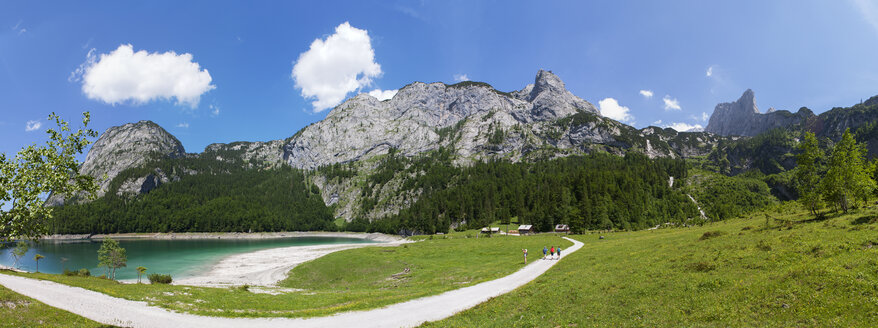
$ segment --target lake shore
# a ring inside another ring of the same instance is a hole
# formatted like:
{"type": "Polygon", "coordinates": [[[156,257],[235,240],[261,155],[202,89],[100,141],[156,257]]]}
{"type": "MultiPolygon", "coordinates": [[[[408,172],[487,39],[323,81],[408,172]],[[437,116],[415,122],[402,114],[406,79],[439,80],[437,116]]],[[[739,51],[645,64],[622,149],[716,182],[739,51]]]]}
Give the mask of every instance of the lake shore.
{"type": "MultiPolygon", "coordinates": [[[[183,277],[174,277],[174,284],[212,287],[242,285],[273,287],[280,281],[286,278],[288,272],[298,265],[337,251],[355,248],[374,246],[394,246],[412,241],[399,236],[376,233],[336,232],[276,232],[254,233],[233,233],[211,232],[209,233],[137,233],[78,235],[51,235],[43,237],[44,240],[59,241],[67,241],[90,240],[99,241],[105,237],[121,240],[203,240],[211,239],[242,240],[276,239],[304,237],[328,237],[361,239],[371,241],[367,243],[351,243],[280,247],[229,255],[212,265],[205,272],[183,277]]],[[[135,283],[136,279],[119,280],[124,283],[135,283]]]]}
{"type": "Polygon", "coordinates": [[[209,271],[204,273],[179,279],[175,279],[174,284],[182,285],[205,286],[217,287],[222,286],[243,285],[272,287],[287,277],[288,272],[298,265],[337,251],[356,248],[374,246],[394,246],[408,241],[400,240],[391,242],[318,245],[282,247],[231,255],[226,257],[211,267],[209,271]]]}
{"type": "Polygon", "coordinates": [[[295,232],[263,232],[251,233],[229,232],[196,232],[174,233],[130,233],[108,234],[64,234],[48,235],[40,238],[44,240],[100,240],[105,237],[109,237],[115,239],[143,239],[166,240],[195,239],[272,239],[302,237],[325,237],[358,238],[378,242],[393,242],[405,239],[399,236],[379,233],[371,233],[349,232],[293,231],[295,232]]]}

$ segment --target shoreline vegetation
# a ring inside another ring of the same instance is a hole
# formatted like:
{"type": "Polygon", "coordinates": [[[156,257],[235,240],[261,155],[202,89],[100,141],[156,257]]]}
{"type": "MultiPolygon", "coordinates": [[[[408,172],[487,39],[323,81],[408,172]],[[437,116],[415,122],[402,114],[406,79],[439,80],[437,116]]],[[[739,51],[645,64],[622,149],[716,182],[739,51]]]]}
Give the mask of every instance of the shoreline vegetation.
{"type": "Polygon", "coordinates": [[[233,232],[192,232],[170,233],[126,233],[104,234],[58,234],[43,236],[41,240],[63,241],[88,240],[99,241],[105,237],[109,237],[113,239],[126,240],[148,239],[155,240],[174,240],[219,239],[274,239],[304,237],[326,237],[355,238],[364,239],[377,242],[392,242],[406,239],[399,236],[380,233],[348,232],[295,231],[290,232],[255,232],[251,233],[233,232]]]}

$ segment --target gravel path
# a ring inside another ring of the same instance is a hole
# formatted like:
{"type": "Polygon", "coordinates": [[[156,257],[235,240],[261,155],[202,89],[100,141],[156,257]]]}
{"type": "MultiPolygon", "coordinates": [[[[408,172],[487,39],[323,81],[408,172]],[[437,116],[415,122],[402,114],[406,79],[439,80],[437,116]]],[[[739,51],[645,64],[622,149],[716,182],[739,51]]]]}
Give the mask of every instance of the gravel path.
{"type": "MultiPolygon", "coordinates": [[[[495,297],[511,291],[531,281],[542,274],[558,261],[540,260],[534,250],[531,264],[505,277],[433,296],[426,297],[371,310],[346,312],[326,317],[310,318],[226,318],[202,316],[172,312],[161,308],[150,306],[146,303],[116,298],[97,292],[47,281],[0,274],[0,283],[13,291],[30,297],[49,305],[102,323],[126,327],[203,327],[210,328],[233,327],[413,327],[428,321],[441,320],[495,297]]],[[[564,258],[577,250],[584,244],[578,241],[564,237],[575,245],[564,250],[564,258]]]]}

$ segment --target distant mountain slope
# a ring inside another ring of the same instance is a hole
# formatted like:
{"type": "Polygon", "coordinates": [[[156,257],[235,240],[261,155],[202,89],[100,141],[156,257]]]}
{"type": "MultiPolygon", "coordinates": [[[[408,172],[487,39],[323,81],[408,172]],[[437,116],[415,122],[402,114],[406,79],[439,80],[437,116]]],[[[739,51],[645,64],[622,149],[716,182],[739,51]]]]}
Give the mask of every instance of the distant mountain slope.
{"type": "Polygon", "coordinates": [[[766,131],[776,128],[784,128],[799,125],[814,118],[814,114],[806,108],[802,108],[796,114],[788,111],[770,109],[765,113],[761,113],[757,107],[754,92],[748,88],[737,101],[728,103],[720,103],[715,107],[705,131],[723,136],[754,136],[766,131]]]}
{"type": "MultiPolygon", "coordinates": [[[[111,127],[104,132],[93,145],[87,155],[85,161],[80,169],[80,173],[96,177],[99,185],[98,196],[104,196],[112,180],[121,172],[126,169],[143,165],[149,160],[159,158],[174,158],[184,156],[186,151],[178,139],[156,124],[150,121],[141,121],[136,123],[130,123],[120,126],[111,127]]],[[[145,183],[154,187],[163,181],[144,178],[137,187],[131,184],[130,189],[139,192],[145,183]]],[[[63,204],[64,198],[60,195],[53,195],[47,200],[48,204],[55,205],[63,204]]],[[[147,191],[152,188],[147,186],[147,191]]]]}

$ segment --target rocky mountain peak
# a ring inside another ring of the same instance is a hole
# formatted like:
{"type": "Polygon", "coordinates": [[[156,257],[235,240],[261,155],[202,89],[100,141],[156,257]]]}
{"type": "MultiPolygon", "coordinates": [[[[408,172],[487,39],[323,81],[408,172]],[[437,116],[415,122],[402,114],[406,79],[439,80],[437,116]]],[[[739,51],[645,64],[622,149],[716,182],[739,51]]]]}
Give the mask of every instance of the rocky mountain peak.
{"type": "Polygon", "coordinates": [[[769,109],[765,114],[761,113],[757,107],[754,92],[748,88],[737,101],[717,104],[704,131],[725,136],[753,136],[770,129],[798,124],[813,114],[801,112],[794,114],[784,110],[769,109]]]}
{"type": "Polygon", "coordinates": [[[284,148],[283,158],[291,165],[300,168],[312,168],[335,163],[360,160],[387,153],[389,149],[395,149],[406,156],[438,148],[441,140],[438,129],[459,129],[475,138],[455,147],[463,154],[480,153],[486,137],[490,134],[518,125],[552,121],[581,112],[599,113],[595,106],[569,92],[561,79],[550,71],[540,70],[532,83],[521,90],[509,93],[498,91],[485,82],[467,81],[455,84],[415,82],[404,87],[390,100],[382,101],[367,95],[359,95],[349,99],[337,107],[322,121],[307,127],[288,140],[284,148]]]}
{"type": "Polygon", "coordinates": [[[751,89],[747,89],[737,101],[733,103],[734,107],[742,111],[752,112],[757,114],[760,113],[756,104],[755,95],[751,89]]]}
{"type": "MultiPolygon", "coordinates": [[[[179,157],[185,155],[185,150],[179,140],[155,123],[150,121],[139,121],[109,128],[105,131],[91,147],[80,170],[80,174],[90,175],[96,178],[100,188],[98,192],[99,197],[106,193],[111,181],[125,169],[140,166],[151,159],[163,157],[179,157]]],[[[64,198],[60,195],[52,195],[47,202],[51,205],[63,204],[64,198]]]]}
{"type": "Polygon", "coordinates": [[[557,93],[562,93],[567,91],[564,82],[556,75],[549,71],[547,71],[540,69],[535,78],[534,85],[530,93],[530,101],[531,101],[544,92],[557,93]]]}

